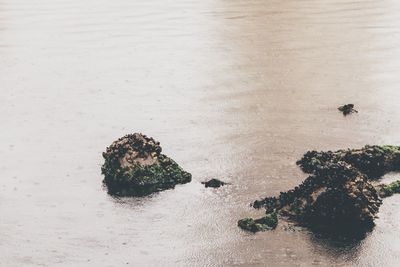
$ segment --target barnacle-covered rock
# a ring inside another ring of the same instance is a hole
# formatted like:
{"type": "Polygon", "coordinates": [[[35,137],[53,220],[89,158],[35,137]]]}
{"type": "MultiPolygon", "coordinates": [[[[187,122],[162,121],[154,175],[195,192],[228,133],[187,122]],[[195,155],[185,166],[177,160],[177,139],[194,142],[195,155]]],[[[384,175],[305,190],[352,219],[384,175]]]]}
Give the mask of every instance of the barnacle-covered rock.
{"type": "Polygon", "coordinates": [[[278,197],[266,198],[262,200],[254,202],[253,206],[257,208],[265,207],[267,212],[278,211],[280,215],[287,217],[311,228],[322,230],[335,230],[364,229],[372,228],[374,218],[379,209],[381,202],[377,192],[374,187],[367,179],[367,178],[349,164],[342,162],[334,164],[328,164],[323,168],[307,178],[304,182],[294,189],[286,192],[282,192],[278,197]]]}
{"type": "Polygon", "coordinates": [[[298,186],[288,191],[280,193],[278,197],[268,197],[264,199],[255,201],[252,205],[256,208],[264,207],[267,213],[276,212],[281,216],[297,222],[314,230],[330,233],[335,233],[347,235],[361,235],[374,227],[374,220],[382,202],[381,197],[386,197],[396,193],[400,193],[400,180],[387,185],[380,185],[374,186],[371,182],[381,177],[388,172],[400,170],[400,146],[366,146],[361,149],[321,152],[311,151],[306,153],[301,160],[297,162],[304,172],[312,174],[298,186]]]}
{"type": "Polygon", "coordinates": [[[319,169],[323,168],[328,163],[336,163],[342,161],[350,164],[361,172],[366,175],[368,179],[377,179],[383,176],[385,173],[393,171],[400,171],[400,146],[391,146],[387,145],[385,146],[366,146],[360,149],[355,149],[339,150],[335,152],[330,151],[326,152],[309,151],[297,163],[304,172],[309,173],[313,173],[319,169]]]}
{"type": "Polygon", "coordinates": [[[110,145],[103,154],[105,161],[102,167],[102,172],[105,177],[103,182],[107,186],[109,194],[121,196],[142,196],[167,189],[174,188],[176,184],[183,184],[191,181],[191,174],[185,171],[174,161],[165,155],[161,153],[161,148],[159,142],[142,134],[137,133],[127,135],[117,140],[110,145]]]}

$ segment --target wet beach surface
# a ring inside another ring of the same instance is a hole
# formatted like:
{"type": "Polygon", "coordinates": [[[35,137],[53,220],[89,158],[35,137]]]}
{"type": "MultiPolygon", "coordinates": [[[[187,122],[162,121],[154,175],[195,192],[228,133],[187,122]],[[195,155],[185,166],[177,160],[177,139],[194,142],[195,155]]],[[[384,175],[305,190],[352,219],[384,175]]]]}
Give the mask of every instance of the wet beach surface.
{"type": "MultiPolygon", "coordinates": [[[[304,229],[287,230],[282,222],[275,231],[253,234],[244,232],[237,227],[237,220],[247,216],[260,216],[264,212],[251,209],[249,203],[262,197],[276,195],[300,183],[306,177],[294,163],[308,150],[335,150],[348,147],[356,148],[369,144],[400,144],[400,75],[400,4],[395,1],[240,1],[158,1],[5,0],[0,2],[0,172],[0,266],[161,266],[308,266],[312,265],[373,266],[396,266],[400,255],[400,195],[385,199],[375,228],[363,241],[347,244],[321,239],[304,229]],[[160,141],[164,152],[193,174],[193,182],[148,197],[115,199],[107,195],[101,183],[102,151],[117,138],[131,132],[143,132],[160,141]],[[233,184],[217,189],[204,188],[201,182],[215,177],[233,184]],[[347,103],[354,103],[359,113],[344,117],[336,108],[347,103]]],[[[394,174],[386,176],[388,180],[400,177],[394,174]]]]}

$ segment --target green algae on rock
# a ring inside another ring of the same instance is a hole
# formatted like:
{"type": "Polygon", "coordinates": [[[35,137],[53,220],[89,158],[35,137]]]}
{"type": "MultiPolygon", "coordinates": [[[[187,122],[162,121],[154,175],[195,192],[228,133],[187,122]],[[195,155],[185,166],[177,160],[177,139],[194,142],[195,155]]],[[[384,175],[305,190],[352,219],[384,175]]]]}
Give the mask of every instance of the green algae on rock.
{"type": "Polygon", "coordinates": [[[270,230],[275,229],[277,225],[278,221],[277,215],[274,211],[261,218],[255,220],[251,218],[245,218],[238,221],[238,226],[244,230],[254,232],[270,230]]]}
{"type": "Polygon", "coordinates": [[[305,154],[302,159],[296,162],[305,173],[313,173],[319,169],[323,168],[328,163],[337,163],[341,161],[345,162],[351,165],[367,176],[368,179],[377,179],[381,177],[386,173],[393,171],[400,171],[400,146],[366,146],[360,149],[355,149],[339,150],[335,152],[329,151],[326,152],[310,151],[305,154]]]}
{"type": "Polygon", "coordinates": [[[143,196],[151,193],[174,188],[176,184],[183,184],[191,181],[191,174],[185,171],[174,161],[165,155],[161,153],[161,148],[159,142],[142,134],[137,133],[127,135],[117,140],[110,145],[103,154],[105,161],[102,167],[102,172],[105,177],[103,181],[107,188],[109,194],[120,196],[143,196]]]}
{"type": "Polygon", "coordinates": [[[286,192],[282,192],[278,197],[271,197],[252,203],[255,208],[265,207],[267,212],[276,211],[281,215],[316,230],[326,231],[333,230],[346,230],[370,229],[373,225],[373,221],[381,203],[381,201],[375,189],[360,172],[343,162],[338,162],[340,163],[327,165],[322,169],[310,176],[301,184],[293,189],[286,192]]]}
{"type": "Polygon", "coordinates": [[[286,192],[281,192],[278,197],[268,197],[254,202],[252,207],[259,208],[264,207],[267,213],[276,212],[281,216],[296,221],[300,224],[318,232],[335,233],[360,236],[369,230],[373,228],[376,215],[382,202],[381,198],[400,192],[400,181],[385,185],[372,186],[371,180],[376,180],[388,172],[400,170],[400,147],[394,146],[366,146],[361,149],[345,150],[322,152],[311,151],[306,153],[302,159],[296,163],[306,172],[312,174],[302,183],[293,189],[286,192]]]}
{"type": "Polygon", "coordinates": [[[400,179],[389,184],[383,184],[376,186],[376,188],[379,193],[380,197],[383,197],[381,198],[392,196],[393,194],[397,194],[400,193],[400,179]]]}

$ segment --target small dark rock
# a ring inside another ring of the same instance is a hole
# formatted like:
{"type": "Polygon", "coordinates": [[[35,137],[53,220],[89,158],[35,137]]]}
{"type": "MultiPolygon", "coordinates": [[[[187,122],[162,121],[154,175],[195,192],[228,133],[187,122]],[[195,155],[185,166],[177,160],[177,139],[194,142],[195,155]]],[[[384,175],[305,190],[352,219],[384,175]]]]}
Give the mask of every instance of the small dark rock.
{"type": "Polygon", "coordinates": [[[210,181],[202,182],[202,184],[204,184],[206,188],[209,187],[217,188],[228,184],[229,183],[226,183],[220,180],[213,178],[215,179],[208,180],[210,181]]]}
{"type": "Polygon", "coordinates": [[[346,116],[352,113],[358,113],[358,111],[354,109],[354,104],[348,104],[341,106],[337,109],[340,111],[346,116]]]}

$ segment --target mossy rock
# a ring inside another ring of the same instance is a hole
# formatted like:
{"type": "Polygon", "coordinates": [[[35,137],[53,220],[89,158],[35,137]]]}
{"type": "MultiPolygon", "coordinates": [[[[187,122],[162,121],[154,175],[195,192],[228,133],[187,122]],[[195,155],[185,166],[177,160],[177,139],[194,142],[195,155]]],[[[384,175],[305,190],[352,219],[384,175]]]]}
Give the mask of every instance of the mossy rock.
{"type": "Polygon", "coordinates": [[[363,174],[367,176],[368,179],[377,179],[381,177],[385,174],[391,171],[400,171],[400,147],[387,145],[381,146],[368,146],[368,145],[360,149],[355,149],[339,150],[334,152],[330,151],[325,152],[311,151],[305,153],[302,159],[296,162],[305,173],[314,173],[319,170],[324,168],[328,164],[343,162],[351,165],[363,174]]]}
{"type": "Polygon", "coordinates": [[[105,161],[102,167],[102,172],[105,177],[103,181],[107,188],[109,194],[120,196],[142,196],[168,189],[174,188],[176,184],[183,184],[191,181],[191,174],[185,171],[174,161],[162,153],[158,142],[153,139],[141,134],[131,134],[123,137],[112,143],[103,154],[105,161]]]}
{"type": "Polygon", "coordinates": [[[270,230],[275,229],[277,225],[278,221],[277,214],[273,212],[274,213],[270,213],[263,217],[255,220],[251,218],[245,218],[238,221],[238,226],[244,230],[252,232],[256,232],[270,230]]]}
{"type": "MultiPolygon", "coordinates": [[[[361,236],[373,228],[375,219],[383,198],[400,192],[400,180],[386,185],[373,185],[371,180],[376,180],[388,173],[394,171],[400,171],[400,146],[366,146],[360,149],[351,149],[325,152],[309,151],[297,163],[303,171],[311,174],[301,184],[290,190],[281,193],[276,197],[268,197],[254,202],[252,207],[259,208],[264,207],[267,213],[275,211],[282,217],[293,220],[318,232],[331,233],[348,236],[354,234],[361,236]]],[[[255,222],[248,220],[241,223],[243,227],[255,230],[258,226],[254,226],[255,222]]]]}
{"type": "Polygon", "coordinates": [[[392,194],[396,194],[400,193],[400,179],[389,184],[382,184],[377,186],[377,189],[381,197],[388,197],[394,195],[392,194]]]}

